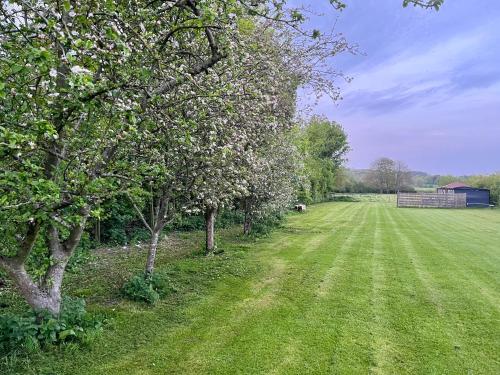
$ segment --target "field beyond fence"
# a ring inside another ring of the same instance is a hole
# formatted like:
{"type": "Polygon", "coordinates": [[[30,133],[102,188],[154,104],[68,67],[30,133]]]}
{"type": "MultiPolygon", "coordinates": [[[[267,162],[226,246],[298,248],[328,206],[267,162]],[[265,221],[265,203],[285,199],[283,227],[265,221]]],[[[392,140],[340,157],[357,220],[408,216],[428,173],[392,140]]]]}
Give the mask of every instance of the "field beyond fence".
{"type": "Polygon", "coordinates": [[[328,196],[330,201],[345,202],[376,202],[389,203],[393,204],[396,203],[396,194],[389,194],[367,193],[332,193],[328,196]]]}
{"type": "Polygon", "coordinates": [[[466,193],[398,193],[397,198],[397,207],[433,208],[466,208],[466,193]]]}

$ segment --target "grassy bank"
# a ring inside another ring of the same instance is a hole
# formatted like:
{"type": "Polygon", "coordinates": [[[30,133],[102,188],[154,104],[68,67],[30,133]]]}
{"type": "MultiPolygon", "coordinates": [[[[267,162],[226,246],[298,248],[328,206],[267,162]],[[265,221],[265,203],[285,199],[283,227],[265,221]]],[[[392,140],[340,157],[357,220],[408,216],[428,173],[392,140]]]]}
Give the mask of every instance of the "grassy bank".
{"type": "Polygon", "coordinates": [[[185,235],[165,244],[159,259],[160,268],[171,275],[177,291],[153,308],[121,300],[117,290],[122,281],[142,268],[143,252],[137,250],[100,252],[97,257],[105,257],[104,266],[94,262],[86,273],[72,274],[67,283],[69,294],[86,296],[91,308],[108,314],[111,322],[101,337],[86,348],[68,346],[33,356],[8,368],[11,373],[35,374],[304,374],[349,373],[412,374],[500,374],[500,210],[437,210],[397,209],[385,202],[358,202],[354,203],[330,203],[314,206],[306,214],[291,216],[286,226],[269,237],[255,242],[236,240],[233,232],[223,236],[221,246],[225,251],[222,255],[205,260],[199,253],[201,234],[185,235]]]}

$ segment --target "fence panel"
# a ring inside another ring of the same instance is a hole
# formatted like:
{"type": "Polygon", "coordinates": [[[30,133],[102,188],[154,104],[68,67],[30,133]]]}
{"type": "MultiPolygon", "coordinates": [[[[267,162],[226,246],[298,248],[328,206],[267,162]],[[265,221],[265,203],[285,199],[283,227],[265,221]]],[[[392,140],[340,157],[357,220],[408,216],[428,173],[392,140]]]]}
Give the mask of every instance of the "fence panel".
{"type": "Polygon", "coordinates": [[[466,208],[466,193],[398,193],[397,200],[397,207],[433,208],[466,208]]]}

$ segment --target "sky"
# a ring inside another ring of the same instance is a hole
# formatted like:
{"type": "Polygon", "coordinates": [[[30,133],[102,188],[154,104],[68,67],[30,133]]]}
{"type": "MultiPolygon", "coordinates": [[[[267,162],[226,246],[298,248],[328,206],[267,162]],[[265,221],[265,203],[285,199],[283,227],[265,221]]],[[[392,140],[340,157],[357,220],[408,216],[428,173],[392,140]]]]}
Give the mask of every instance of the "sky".
{"type": "MultiPolygon", "coordinates": [[[[500,0],[447,0],[439,12],[411,7],[402,8],[402,0],[346,0],[347,8],[341,13],[334,11],[327,0],[292,0],[307,7],[314,13],[309,14],[309,26],[325,31],[341,32],[350,43],[358,46],[359,54],[342,54],[331,61],[334,67],[354,79],[350,83],[339,81],[343,100],[334,102],[328,97],[322,97],[309,114],[320,114],[340,123],[348,133],[352,150],[348,156],[348,166],[352,168],[367,168],[376,158],[384,156],[406,162],[411,169],[436,174],[468,175],[500,171],[500,0]]],[[[312,103],[306,91],[300,93],[302,103],[312,103]]]]}

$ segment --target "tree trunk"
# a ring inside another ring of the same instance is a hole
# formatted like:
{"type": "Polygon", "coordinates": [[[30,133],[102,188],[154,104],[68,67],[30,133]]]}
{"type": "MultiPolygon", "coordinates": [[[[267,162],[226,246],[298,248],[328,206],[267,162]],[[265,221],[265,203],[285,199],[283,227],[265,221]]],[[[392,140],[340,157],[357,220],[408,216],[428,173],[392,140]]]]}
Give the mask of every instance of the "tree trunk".
{"type": "Polygon", "coordinates": [[[152,275],[154,270],[154,266],[156,257],[158,242],[159,242],[160,233],[162,229],[155,228],[151,236],[148,254],[147,260],[146,264],[145,275],[146,278],[150,278],[152,275]]]}
{"type": "Polygon", "coordinates": [[[129,194],[128,196],[135,210],[145,227],[150,231],[151,235],[148,253],[145,270],[145,278],[149,279],[153,274],[159,239],[161,233],[165,227],[173,218],[173,212],[171,212],[169,204],[169,194],[164,193],[158,198],[156,210],[154,206],[150,207],[151,223],[148,223],[141,210],[135,203],[131,196],[129,194]]]}
{"type": "Polygon", "coordinates": [[[206,227],[206,255],[208,255],[213,254],[213,253],[215,249],[214,230],[215,221],[216,213],[216,209],[214,208],[208,208],[206,211],[205,215],[206,227]]]}
{"type": "Polygon", "coordinates": [[[252,221],[249,214],[247,213],[245,213],[244,224],[244,235],[249,235],[251,231],[252,221]]]}
{"type": "Polygon", "coordinates": [[[95,240],[98,245],[102,244],[101,243],[101,222],[99,218],[98,217],[95,223],[95,240]]]}
{"type": "Polygon", "coordinates": [[[87,207],[82,210],[83,217],[82,222],[78,225],[73,227],[68,238],[64,241],[60,241],[59,230],[53,225],[49,225],[47,233],[47,243],[51,258],[51,263],[45,274],[41,283],[35,283],[25,268],[25,263],[36,239],[35,235],[30,241],[29,248],[21,249],[17,256],[12,258],[0,257],[0,264],[7,272],[21,294],[29,305],[36,311],[47,311],[55,317],[59,316],[62,298],[61,293],[61,289],[65,270],[69,260],[80,241],[85,225],[89,210],[87,207]]]}
{"type": "MultiPolygon", "coordinates": [[[[58,316],[60,312],[61,302],[61,287],[62,277],[58,277],[51,283],[43,283],[48,285],[39,286],[35,284],[25,269],[24,264],[18,265],[12,264],[11,266],[6,268],[9,275],[16,285],[17,289],[34,311],[47,311],[54,316],[58,316]]],[[[60,267],[59,274],[63,274],[67,262],[60,267]]]]}

